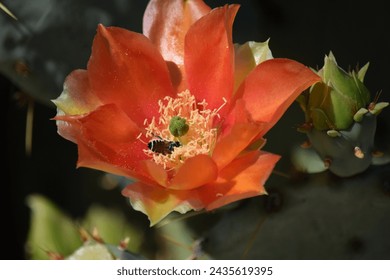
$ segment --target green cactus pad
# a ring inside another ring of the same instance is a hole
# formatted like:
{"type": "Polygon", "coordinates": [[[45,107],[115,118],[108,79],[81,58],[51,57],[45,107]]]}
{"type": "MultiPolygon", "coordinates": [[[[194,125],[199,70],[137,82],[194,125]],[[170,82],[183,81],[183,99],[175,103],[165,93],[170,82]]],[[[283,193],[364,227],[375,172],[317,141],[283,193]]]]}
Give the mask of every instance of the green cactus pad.
{"type": "Polygon", "coordinates": [[[339,137],[329,137],[327,132],[314,129],[306,134],[313,146],[323,161],[330,159],[329,170],[338,176],[343,177],[347,177],[355,175],[364,171],[372,164],[372,152],[374,148],[374,139],[376,128],[376,116],[370,113],[365,114],[360,122],[354,122],[352,126],[348,129],[339,131],[340,135],[339,137]]]}

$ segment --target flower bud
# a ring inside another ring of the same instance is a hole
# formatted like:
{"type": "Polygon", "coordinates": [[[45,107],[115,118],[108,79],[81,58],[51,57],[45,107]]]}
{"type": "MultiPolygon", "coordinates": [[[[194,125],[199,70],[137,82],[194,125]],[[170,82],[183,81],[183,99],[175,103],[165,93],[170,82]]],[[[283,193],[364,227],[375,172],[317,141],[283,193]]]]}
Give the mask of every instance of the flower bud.
{"type": "MultiPolygon", "coordinates": [[[[382,109],[388,106],[388,102],[377,102],[376,98],[370,104],[370,93],[363,83],[364,77],[368,67],[368,63],[357,72],[353,71],[348,73],[339,67],[331,51],[329,56],[325,56],[325,62],[323,68],[317,72],[322,81],[312,86],[308,92],[300,96],[297,100],[305,114],[305,122],[298,130],[306,133],[311,146],[318,156],[317,159],[311,154],[299,151],[293,156],[296,168],[303,170],[314,170],[312,166],[316,166],[314,173],[322,169],[313,163],[318,159],[323,162],[323,170],[328,169],[339,177],[349,177],[364,171],[372,164],[376,162],[374,139],[377,122],[376,117],[382,109]]],[[[381,161],[385,163],[389,161],[385,160],[381,161]]]]}
{"type": "Polygon", "coordinates": [[[312,123],[313,127],[318,130],[326,130],[330,129],[337,130],[341,130],[349,128],[352,124],[354,120],[354,115],[362,108],[367,107],[370,101],[370,93],[363,83],[364,76],[368,67],[368,63],[358,72],[353,71],[348,73],[338,66],[334,56],[331,51],[329,56],[325,56],[324,65],[322,69],[318,71],[318,75],[322,78],[322,82],[316,84],[311,87],[310,91],[306,96],[302,96],[298,101],[305,112],[306,116],[306,122],[312,123]]]}

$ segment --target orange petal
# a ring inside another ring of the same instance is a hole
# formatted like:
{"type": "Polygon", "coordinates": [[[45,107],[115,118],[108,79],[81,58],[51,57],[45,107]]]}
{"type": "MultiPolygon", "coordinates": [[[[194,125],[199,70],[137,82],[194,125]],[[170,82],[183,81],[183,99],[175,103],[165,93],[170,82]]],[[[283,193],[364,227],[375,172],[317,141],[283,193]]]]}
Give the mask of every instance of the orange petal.
{"type": "Polygon", "coordinates": [[[109,173],[134,179],[142,181],[151,184],[155,184],[154,180],[146,173],[140,168],[139,168],[135,162],[129,162],[133,159],[127,155],[123,156],[117,153],[118,151],[113,150],[103,146],[101,143],[97,144],[96,143],[92,144],[88,141],[80,141],[78,144],[78,158],[77,167],[85,167],[103,171],[109,173]],[[128,164],[125,164],[127,160],[128,164]]]}
{"type": "Polygon", "coordinates": [[[183,190],[190,190],[198,187],[213,181],[217,178],[218,173],[218,169],[214,161],[207,155],[197,155],[197,156],[187,159],[184,163],[178,170],[171,182],[168,186],[169,189],[185,191],[183,190]]]}
{"type": "Polygon", "coordinates": [[[242,199],[264,194],[266,193],[263,185],[268,178],[280,157],[276,155],[259,151],[253,151],[241,156],[235,160],[220,172],[218,180],[201,188],[197,189],[198,193],[206,207],[207,210],[211,210],[242,199]]]}
{"type": "MultiPolygon", "coordinates": [[[[232,95],[234,83],[234,49],[232,41],[232,27],[234,19],[239,7],[238,5],[226,6],[214,9],[208,14],[199,20],[190,27],[185,39],[185,67],[189,88],[192,94],[199,100],[206,100],[210,109],[219,108],[223,102],[224,97],[228,102],[232,95]]],[[[223,115],[226,107],[219,112],[223,115]]]]}
{"type": "Polygon", "coordinates": [[[72,124],[59,120],[65,115],[79,115],[87,113],[95,109],[102,104],[100,101],[93,93],[90,89],[87,72],[84,70],[74,70],[65,80],[63,91],[59,97],[52,102],[57,106],[57,117],[55,118],[57,126],[58,132],[64,138],[76,143],[76,139],[79,134],[80,130],[79,126],[74,122],[72,124]]]}
{"type": "Polygon", "coordinates": [[[191,25],[200,18],[207,14],[212,9],[201,0],[184,1],[182,0],[172,0],[168,1],[162,0],[152,0],[149,3],[144,14],[143,23],[143,34],[147,36],[158,49],[166,61],[171,61],[178,65],[184,65],[184,37],[191,25]]]}
{"type": "Polygon", "coordinates": [[[95,37],[92,48],[92,54],[88,64],[88,72],[91,88],[104,104],[114,103],[121,109],[136,123],[142,124],[145,119],[158,115],[158,101],[166,96],[173,96],[174,93],[167,66],[161,55],[151,42],[143,35],[123,29],[114,27],[106,28],[102,25],[99,25],[97,34],[95,37]]]}
{"type": "Polygon", "coordinates": [[[253,120],[261,122],[268,122],[268,130],[276,123],[291,104],[298,96],[303,91],[314,83],[320,81],[320,77],[307,67],[295,61],[287,59],[270,59],[258,65],[248,76],[241,85],[238,90],[234,98],[241,98],[245,100],[247,110],[249,111],[253,120]]]}
{"type": "Polygon", "coordinates": [[[138,182],[126,187],[122,192],[123,196],[129,197],[131,205],[135,210],[140,211],[147,215],[152,226],[159,222],[171,212],[176,211],[183,214],[190,210],[195,209],[195,210],[200,209],[194,200],[196,197],[196,193],[192,191],[180,191],[170,190],[163,187],[148,185],[138,182]]]}
{"type": "Polygon", "coordinates": [[[186,1],[180,0],[160,1],[162,0],[152,0],[149,3],[144,14],[143,25],[143,32],[159,50],[167,62],[173,84],[176,88],[176,92],[180,92],[188,88],[186,82],[184,67],[184,37],[191,25],[200,18],[208,13],[212,9],[201,0],[186,1]]]}
{"type": "Polygon", "coordinates": [[[151,177],[140,166],[141,161],[147,159],[146,155],[142,151],[147,148],[145,144],[136,139],[140,132],[139,128],[126,114],[113,104],[108,104],[100,107],[88,114],[79,116],[58,116],[55,118],[64,122],[66,127],[74,127],[73,131],[75,132],[74,137],[78,145],[79,157],[78,162],[78,166],[89,167],[121,175],[124,175],[135,178],[151,177]]]}
{"type": "MultiPolygon", "coordinates": [[[[127,115],[113,104],[109,104],[101,107],[79,120],[82,127],[82,134],[79,140],[82,141],[92,148],[103,158],[108,162],[114,165],[126,167],[130,169],[134,169],[140,163],[137,161],[146,159],[146,155],[142,152],[146,147],[145,143],[140,142],[137,138],[141,130],[127,115]]],[[[79,158],[79,163],[83,162],[83,158],[79,158]]]]}
{"type": "Polygon", "coordinates": [[[137,124],[132,121],[129,117],[114,104],[109,104],[100,107],[94,111],[79,120],[83,128],[83,136],[87,138],[89,137],[101,142],[112,144],[121,143],[127,143],[135,140],[141,131],[137,124]]]}
{"type": "Polygon", "coordinates": [[[150,160],[146,160],[142,162],[148,174],[150,174],[151,178],[152,178],[161,186],[167,186],[168,178],[167,172],[166,171],[162,166],[155,163],[154,161],[150,160]]]}
{"type": "Polygon", "coordinates": [[[63,91],[59,97],[53,101],[59,110],[68,115],[78,115],[88,113],[96,108],[101,105],[101,103],[97,96],[96,97],[90,88],[87,71],[85,70],[75,70],[69,75],[67,77],[64,83],[63,91]]]}
{"type": "Polygon", "coordinates": [[[235,103],[235,107],[230,111],[221,129],[221,135],[216,144],[212,157],[216,163],[219,170],[223,168],[239,155],[265,128],[265,124],[251,121],[245,108],[244,100],[237,100],[235,103]]]}
{"type": "Polygon", "coordinates": [[[66,139],[75,143],[77,143],[77,139],[78,139],[80,135],[81,129],[80,123],[76,120],[82,116],[70,116],[64,115],[62,111],[59,108],[57,111],[57,116],[52,119],[56,120],[57,130],[58,134],[65,138],[66,139]]]}

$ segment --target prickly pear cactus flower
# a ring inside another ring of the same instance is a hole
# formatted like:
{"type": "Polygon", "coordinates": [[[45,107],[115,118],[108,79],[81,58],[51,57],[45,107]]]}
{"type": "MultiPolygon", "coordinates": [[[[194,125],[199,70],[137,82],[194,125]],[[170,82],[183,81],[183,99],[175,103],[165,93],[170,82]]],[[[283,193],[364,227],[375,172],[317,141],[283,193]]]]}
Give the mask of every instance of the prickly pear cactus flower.
{"type": "MultiPolygon", "coordinates": [[[[331,51],[329,56],[325,56],[325,62],[323,68],[317,72],[323,81],[310,87],[310,91],[298,97],[298,101],[305,114],[305,122],[299,130],[306,133],[314,149],[322,159],[324,169],[328,169],[335,174],[342,177],[352,176],[367,169],[373,161],[373,156],[378,158],[381,154],[374,151],[374,138],[376,127],[376,116],[390,103],[384,102],[377,103],[377,99],[371,102],[370,92],[363,83],[366,72],[368,68],[368,63],[358,71],[347,72],[338,66],[334,56],[331,51]]],[[[313,166],[306,158],[305,163],[313,166]]]]}
{"type": "Polygon", "coordinates": [[[258,150],[265,142],[263,137],[301,92],[320,79],[315,73],[300,63],[287,59],[273,59],[266,43],[249,42],[243,45],[234,45],[232,41],[232,25],[239,6],[229,5],[212,9],[200,0],[185,1],[181,0],[168,1],[151,0],[144,14],[143,35],[120,28],[99,26],[92,47],[92,53],[86,70],[76,70],[67,77],[62,94],[54,102],[58,109],[56,119],[59,135],[78,144],[78,165],[129,177],[136,180],[122,191],[123,195],[129,198],[133,208],[146,214],[153,225],[173,211],[184,213],[190,210],[211,210],[241,199],[265,194],[264,184],[280,156],[258,150]]]}

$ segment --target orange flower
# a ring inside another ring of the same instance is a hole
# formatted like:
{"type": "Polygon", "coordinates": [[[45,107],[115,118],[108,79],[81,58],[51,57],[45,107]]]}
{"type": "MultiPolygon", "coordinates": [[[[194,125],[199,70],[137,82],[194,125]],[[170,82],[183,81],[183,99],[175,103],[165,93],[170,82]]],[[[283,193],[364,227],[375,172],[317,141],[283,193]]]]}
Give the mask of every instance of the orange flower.
{"type": "Polygon", "coordinates": [[[232,25],[239,6],[229,5],[212,10],[200,0],[185,1],[181,0],[166,1],[151,0],[144,15],[144,35],[119,28],[99,26],[93,43],[91,56],[86,70],[76,70],[67,77],[62,94],[54,102],[59,109],[56,118],[59,135],[78,144],[79,165],[133,178],[137,181],[123,189],[123,195],[129,198],[133,208],[146,214],[153,225],[173,211],[184,213],[190,210],[211,210],[238,200],[267,193],[263,186],[280,156],[258,150],[265,142],[263,136],[272,127],[301,92],[319,80],[318,76],[302,64],[286,59],[270,59],[258,64],[254,56],[243,55],[232,43],[232,25]]]}

